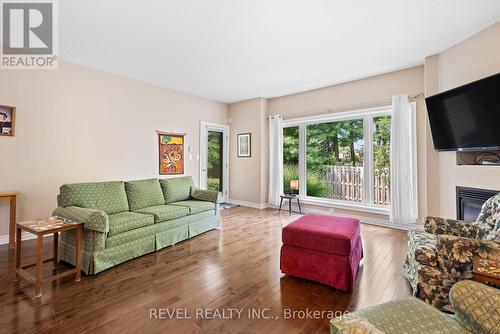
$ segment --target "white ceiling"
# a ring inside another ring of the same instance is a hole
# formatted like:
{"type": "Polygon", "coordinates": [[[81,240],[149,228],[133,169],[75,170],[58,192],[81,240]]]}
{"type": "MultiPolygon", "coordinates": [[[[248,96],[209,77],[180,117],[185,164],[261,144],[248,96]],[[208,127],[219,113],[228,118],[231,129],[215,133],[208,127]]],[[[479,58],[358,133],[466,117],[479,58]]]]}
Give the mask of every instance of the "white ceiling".
{"type": "Polygon", "coordinates": [[[441,51],[500,20],[500,0],[494,0],[231,0],[63,0],[59,3],[59,51],[62,59],[158,85],[224,102],[232,102],[258,97],[273,97],[321,87],[423,63],[424,57],[441,51]]]}

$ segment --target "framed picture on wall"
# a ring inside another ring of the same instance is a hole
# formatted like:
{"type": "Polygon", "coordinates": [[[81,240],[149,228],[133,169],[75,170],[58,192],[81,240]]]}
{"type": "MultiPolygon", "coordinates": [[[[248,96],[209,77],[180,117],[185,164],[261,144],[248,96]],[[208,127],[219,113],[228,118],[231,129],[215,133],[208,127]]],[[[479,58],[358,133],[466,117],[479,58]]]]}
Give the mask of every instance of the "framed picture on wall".
{"type": "Polygon", "coordinates": [[[173,175],[184,174],[184,140],[185,134],[158,133],[159,153],[159,175],[173,175]]]}
{"type": "Polygon", "coordinates": [[[15,116],[16,108],[12,106],[10,106],[0,105],[0,136],[14,136],[15,132],[15,116]]]}
{"type": "Polygon", "coordinates": [[[238,157],[251,157],[251,135],[252,134],[248,133],[237,134],[237,139],[238,157]]]}

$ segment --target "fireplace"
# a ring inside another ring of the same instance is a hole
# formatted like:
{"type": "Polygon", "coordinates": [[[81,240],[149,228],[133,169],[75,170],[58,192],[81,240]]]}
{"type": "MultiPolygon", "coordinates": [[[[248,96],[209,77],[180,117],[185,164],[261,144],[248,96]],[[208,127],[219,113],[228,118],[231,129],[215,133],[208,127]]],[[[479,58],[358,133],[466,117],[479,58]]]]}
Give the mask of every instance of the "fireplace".
{"type": "Polygon", "coordinates": [[[461,220],[470,221],[475,221],[480,213],[482,205],[490,198],[498,193],[499,191],[465,187],[461,187],[457,186],[456,191],[457,219],[461,220]]]}

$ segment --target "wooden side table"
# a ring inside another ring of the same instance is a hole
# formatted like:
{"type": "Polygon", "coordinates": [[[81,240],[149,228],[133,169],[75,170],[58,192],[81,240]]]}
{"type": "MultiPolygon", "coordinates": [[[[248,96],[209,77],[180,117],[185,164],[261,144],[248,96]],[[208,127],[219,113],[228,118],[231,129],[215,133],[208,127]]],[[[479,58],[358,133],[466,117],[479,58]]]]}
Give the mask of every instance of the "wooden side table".
{"type": "Polygon", "coordinates": [[[11,192],[0,192],[0,200],[9,200],[10,202],[10,208],[9,231],[9,249],[14,249],[15,245],[15,234],[16,212],[17,196],[19,196],[21,192],[13,191],[11,192]]]}
{"type": "Polygon", "coordinates": [[[292,200],[296,199],[298,204],[299,212],[302,213],[301,208],[300,202],[300,198],[298,196],[291,194],[283,194],[285,195],[280,195],[280,203],[279,210],[280,212],[282,207],[283,201],[284,199],[288,199],[289,203],[288,203],[290,215],[292,211],[291,208],[292,200]]]}
{"type": "Polygon", "coordinates": [[[473,265],[473,271],[475,280],[481,283],[492,283],[496,285],[500,285],[500,262],[490,259],[485,259],[475,255],[473,265]]]}
{"type": "Polygon", "coordinates": [[[16,238],[16,283],[22,277],[32,284],[36,285],[36,297],[42,296],[42,287],[43,283],[50,282],[74,274],[76,274],[75,281],[80,281],[81,277],[82,247],[83,223],[76,222],[56,217],[51,217],[42,219],[30,221],[20,222],[16,224],[17,231],[16,238]],[[77,229],[76,252],[76,268],[72,269],[44,278],[42,276],[43,263],[53,261],[53,268],[57,268],[58,258],[58,233],[72,229],[77,229]],[[27,265],[21,266],[21,231],[23,230],[36,235],[37,239],[36,262],[27,265]],[[43,239],[46,234],[54,234],[53,254],[53,258],[43,260],[43,239]],[[36,277],[34,277],[25,270],[36,265],[36,277]]]}

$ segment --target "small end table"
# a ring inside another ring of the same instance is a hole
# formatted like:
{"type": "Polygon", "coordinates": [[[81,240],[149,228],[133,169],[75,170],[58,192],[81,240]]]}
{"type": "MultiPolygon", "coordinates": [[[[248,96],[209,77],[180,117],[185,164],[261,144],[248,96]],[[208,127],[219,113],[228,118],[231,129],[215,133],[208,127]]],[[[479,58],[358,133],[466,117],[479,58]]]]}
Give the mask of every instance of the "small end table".
{"type": "Polygon", "coordinates": [[[475,255],[473,265],[473,271],[475,278],[475,280],[481,283],[492,283],[496,285],[500,285],[500,262],[490,259],[486,259],[475,255]]]}
{"type": "Polygon", "coordinates": [[[76,274],[75,281],[80,281],[81,277],[82,247],[83,223],[72,221],[57,217],[50,217],[31,221],[19,222],[16,225],[16,283],[22,277],[32,284],[36,285],[36,297],[42,296],[42,287],[43,283],[49,282],[60,279],[69,275],[76,274]],[[44,278],[42,276],[43,263],[53,261],[53,269],[57,268],[58,258],[58,233],[64,231],[71,230],[77,229],[76,252],[76,268],[72,269],[44,278]],[[21,231],[23,230],[36,235],[37,239],[36,262],[26,265],[21,266],[21,231]],[[43,239],[46,234],[53,234],[54,238],[53,251],[53,258],[43,260],[43,239]],[[36,277],[34,277],[25,270],[36,265],[36,277]]]}
{"type": "Polygon", "coordinates": [[[0,192],[0,200],[8,200],[10,203],[10,207],[9,230],[9,250],[15,249],[14,248],[15,244],[15,234],[16,212],[16,206],[17,198],[20,194],[21,193],[16,191],[13,191],[9,192],[0,192]]]}
{"type": "Polygon", "coordinates": [[[291,208],[292,200],[296,200],[298,205],[299,211],[299,213],[302,213],[301,208],[300,202],[300,198],[297,196],[293,194],[283,194],[285,195],[280,195],[280,201],[279,212],[280,212],[282,207],[283,201],[284,199],[288,199],[289,203],[289,211],[290,215],[292,211],[291,208]]]}

